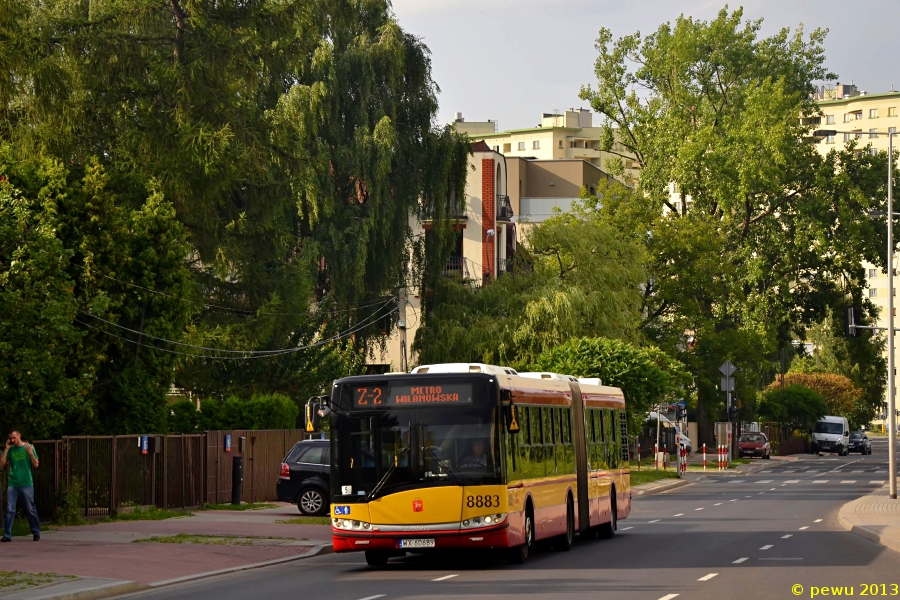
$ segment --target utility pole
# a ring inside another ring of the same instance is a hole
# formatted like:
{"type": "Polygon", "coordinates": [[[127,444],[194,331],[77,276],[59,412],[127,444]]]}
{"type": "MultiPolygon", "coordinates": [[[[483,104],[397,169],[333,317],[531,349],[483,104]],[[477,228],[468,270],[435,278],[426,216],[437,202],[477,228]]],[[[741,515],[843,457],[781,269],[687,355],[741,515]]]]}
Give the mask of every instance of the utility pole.
{"type": "Polygon", "coordinates": [[[398,294],[398,323],[400,343],[400,370],[405,373],[408,372],[408,353],[407,338],[407,315],[406,311],[407,303],[407,292],[406,287],[400,287],[398,294]]]}

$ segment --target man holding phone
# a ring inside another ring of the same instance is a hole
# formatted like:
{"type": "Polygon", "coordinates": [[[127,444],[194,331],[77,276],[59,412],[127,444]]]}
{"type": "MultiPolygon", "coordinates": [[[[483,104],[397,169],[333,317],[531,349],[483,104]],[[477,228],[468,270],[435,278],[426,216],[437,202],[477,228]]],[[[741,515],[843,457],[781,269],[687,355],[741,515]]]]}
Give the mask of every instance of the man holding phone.
{"type": "Polygon", "coordinates": [[[36,451],[32,445],[22,441],[21,435],[16,429],[9,433],[5,448],[0,456],[0,470],[9,465],[9,475],[7,493],[7,502],[3,536],[0,542],[10,542],[12,526],[18,501],[21,500],[32,531],[34,541],[40,541],[40,525],[34,502],[34,493],[32,468],[38,468],[39,462],[36,451]]]}

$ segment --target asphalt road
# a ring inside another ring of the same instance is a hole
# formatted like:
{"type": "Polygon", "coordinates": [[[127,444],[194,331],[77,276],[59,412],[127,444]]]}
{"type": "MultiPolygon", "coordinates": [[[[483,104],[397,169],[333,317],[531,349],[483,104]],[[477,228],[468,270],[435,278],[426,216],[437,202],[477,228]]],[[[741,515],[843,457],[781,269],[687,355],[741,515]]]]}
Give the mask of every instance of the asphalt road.
{"type": "Polygon", "coordinates": [[[863,594],[862,584],[878,584],[878,595],[892,595],[891,584],[900,584],[900,555],[845,530],[836,521],[841,505],[881,486],[887,479],[887,443],[876,439],[873,456],[805,456],[794,462],[771,461],[771,466],[746,477],[709,478],[665,494],[635,499],[635,509],[612,540],[579,540],[570,552],[544,551],[532,556],[525,566],[513,566],[477,555],[455,560],[437,557],[415,556],[392,560],[384,570],[368,569],[361,554],[329,555],[132,595],[132,598],[170,600],[196,598],[223,600],[258,598],[322,598],[346,600],[487,598],[620,599],[644,600],[810,598],[813,586],[852,586],[855,597],[863,594]],[[795,583],[803,587],[799,596],[791,592],[795,583]]]}

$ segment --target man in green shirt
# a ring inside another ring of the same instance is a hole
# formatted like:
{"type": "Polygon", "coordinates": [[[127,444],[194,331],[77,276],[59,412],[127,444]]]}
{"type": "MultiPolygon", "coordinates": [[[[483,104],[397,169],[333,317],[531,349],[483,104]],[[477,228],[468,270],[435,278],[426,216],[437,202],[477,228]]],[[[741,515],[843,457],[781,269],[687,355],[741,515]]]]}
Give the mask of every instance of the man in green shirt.
{"type": "Polygon", "coordinates": [[[0,470],[9,465],[9,472],[5,521],[4,526],[4,534],[0,542],[10,542],[12,526],[16,511],[18,500],[21,500],[32,531],[34,541],[40,540],[40,525],[34,502],[34,493],[32,468],[38,468],[39,462],[36,451],[32,445],[22,441],[20,433],[14,429],[9,434],[4,451],[0,455],[0,470]]]}

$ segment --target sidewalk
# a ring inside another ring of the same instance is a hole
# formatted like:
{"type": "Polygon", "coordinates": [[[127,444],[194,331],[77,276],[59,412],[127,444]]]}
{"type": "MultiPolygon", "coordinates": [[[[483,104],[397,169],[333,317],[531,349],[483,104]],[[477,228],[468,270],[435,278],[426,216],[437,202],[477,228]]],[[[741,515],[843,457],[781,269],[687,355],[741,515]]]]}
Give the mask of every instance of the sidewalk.
{"type": "Polygon", "coordinates": [[[193,516],[157,521],[124,521],[54,529],[44,533],[40,542],[32,542],[30,536],[14,538],[13,543],[0,546],[0,568],[4,571],[41,572],[78,577],[58,584],[8,594],[0,589],[0,598],[7,600],[70,597],[97,598],[129,592],[186,578],[193,578],[312,556],[329,551],[331,547],[330,527],[326,525],[298,525],[275,523],[300,516],[295,505],[283,504],[277,508],[253,511],[197,511],[193,516]],[[147,538],[179,536],[175,543],[141,542],[147,538]],[[186,539],[182,536],[201,536],[186,539]]]}
{"type": "Polygon", "coordinates": [[[887,485],[867,495],[845,504],[839,511],[838,519],[842,526],[849,531],[876,542],[900,553],[900,502],[889,498],[889,486],[887,485]]]}

